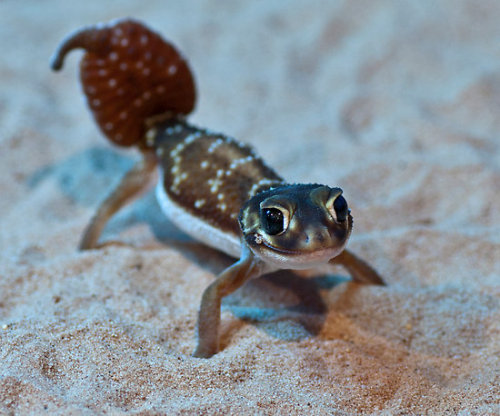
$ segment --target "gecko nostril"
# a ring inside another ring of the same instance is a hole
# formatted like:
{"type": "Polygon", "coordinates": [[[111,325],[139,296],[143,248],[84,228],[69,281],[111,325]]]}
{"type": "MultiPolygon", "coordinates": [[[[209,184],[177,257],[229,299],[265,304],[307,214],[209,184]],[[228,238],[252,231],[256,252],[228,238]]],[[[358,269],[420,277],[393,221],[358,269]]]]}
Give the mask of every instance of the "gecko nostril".
{"type": "Polygon", "coordinates": [[[316,242],[321,244],[325,242],[325,236],[323,232],[319,231],[315,233],[315,240],[316,242]]]}

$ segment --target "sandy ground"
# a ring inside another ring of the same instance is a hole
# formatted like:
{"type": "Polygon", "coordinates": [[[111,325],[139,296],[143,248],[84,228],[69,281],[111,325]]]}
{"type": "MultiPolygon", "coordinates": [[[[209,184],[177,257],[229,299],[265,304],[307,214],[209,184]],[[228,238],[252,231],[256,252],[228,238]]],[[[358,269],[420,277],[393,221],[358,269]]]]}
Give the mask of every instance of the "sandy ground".
{"type": "Polygon", "coordinates": [[[500,2],[464,0],[403,2],[377,0],[321,1],[107,1],[70,2],[61,0],[3,0],[0,5],[0,414],[279,414],[284,415],[425,414],[499,415],[500,404],[500,2]],[[62,74],[50,73],[48,61],[61,37],[80,26],[123,16],[140,18],[179,46],[195,69],[200,99],[191,121],[251,143],[265,159],[290,181],[324,183],[343,187],[356,219],[350,247],[370,261],[386,279],[388,287],[362,287],[348,283],[344,271],[325,269],[303,273],[282,272],[256,280],[226,299],[223,305],[223,351],[209,360],[194,359],[196,315],[202,291],[232,260],[187,238],[162,216],[152,193],[125,209],[107,227],[103,238],[128,244],[83,253],[76,250],[81,233],[99,203],[138,157],[134,151],[123,151],[106,143],[90,118],[76,80],[78,53],[72,54],[62,74]]]}

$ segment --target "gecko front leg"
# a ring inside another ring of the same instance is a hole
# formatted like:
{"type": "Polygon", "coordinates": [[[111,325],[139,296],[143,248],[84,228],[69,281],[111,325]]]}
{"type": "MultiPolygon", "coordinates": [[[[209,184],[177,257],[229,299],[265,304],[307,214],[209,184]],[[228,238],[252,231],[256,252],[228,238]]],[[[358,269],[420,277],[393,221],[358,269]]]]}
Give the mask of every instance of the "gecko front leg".
{"type": "Polygon", "coordinates": [[[378,273],[366,262],[345,248],[339,255],[329,261],[330,264],[338,264],[343,266],[350,274],[354,282],[358,283],[367,284],[386,285],[385,283],[378,273]]]}
{"type": "Polygon", "coordinates": [[[252,253],[243,242],[243,248],[240,260],[222,272],[218,278],[210,285],[206,289],[203,294],[198,317],[198,344],[193,356],[200,358],[209,358],[218,352],[219,346],[219,336],[221,305],[222,298],[232,293],[253,277],[257,277],[261,274],[262,268],[262,264],[252,253]]]}

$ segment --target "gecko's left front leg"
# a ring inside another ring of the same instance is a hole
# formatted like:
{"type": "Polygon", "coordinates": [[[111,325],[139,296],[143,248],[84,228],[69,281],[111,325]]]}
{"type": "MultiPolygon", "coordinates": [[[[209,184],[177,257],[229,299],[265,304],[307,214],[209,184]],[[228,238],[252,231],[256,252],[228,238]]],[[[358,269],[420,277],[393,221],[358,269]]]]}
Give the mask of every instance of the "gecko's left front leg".
{"type": "Polygon", "coordinates": [[[330,264],[338,264],[343,266],[350,274],[354,282],[365,284],[386,285],[384,281],[378,273],[366,262],[351,252],[350,250],[345,249],[342,253],[329,261],[330,264]]]}
{"type": "Polygon", "coordinates": [[[200,307],[198,319],[198,345],[193,355],[194,357],[203,358],[209,358],[218,352],[219,346],[219,336],[221,305],[222,298],[232,293],[253,277],[257,277],[261,274],[262,266],[245,244],[240,260],[222,272],[218,278],[204,291],[200,307]]]}

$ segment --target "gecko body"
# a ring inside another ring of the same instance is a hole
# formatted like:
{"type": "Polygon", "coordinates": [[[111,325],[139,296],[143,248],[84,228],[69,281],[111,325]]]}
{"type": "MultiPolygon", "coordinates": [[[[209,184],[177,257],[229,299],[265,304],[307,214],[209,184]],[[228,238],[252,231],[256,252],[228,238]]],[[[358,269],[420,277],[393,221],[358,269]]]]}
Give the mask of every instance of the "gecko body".
{"type": "Polygon", "coordinates": [[[242,286],[248,280],[277,269],[305,269],[327,263],[343,265],[357,283],[384,284],[383,280],[371,266],[345,248],[352,231],[353,220],[341,188],[315,184],[289,184],[262,160],[249,146],[227,136],[190,125],[185,118],[195,106],[195,89],[194,80],[186,61],[172,45],[138,21],[126,19],[81,29],[67,37],[57,50],[52,63],[53,70],[61,69],[66,53],[80,47],[86,51],[80,64],[80,77],[89,106],[100,129],[109,140],[120,146],[136,146],[143,154],[142,160],[126,174],[117,188],[102,203],[86,229],[80,244],[81,249],[98,249],[100,235],[109,218],[118,210],[142,193],[156,176],[156,170],[160,172],[156,192],[161,208],[174,223],[192,237],[237,259],[235,263],[221,273],[203,292],[198,319],[198,344],[193,356],[207,358],[219,351],[220,306],[222,298],[242,286]]]}

